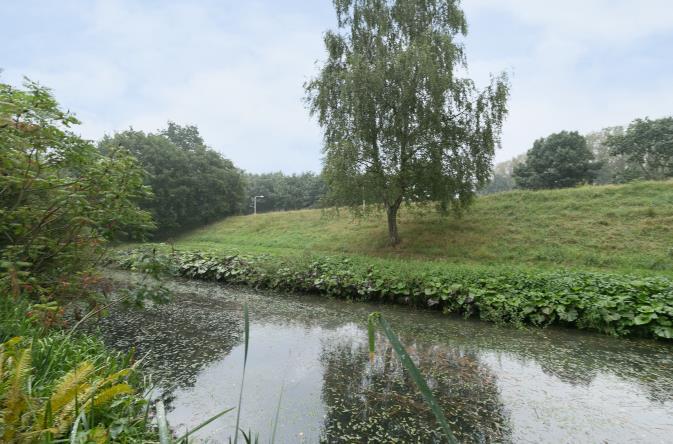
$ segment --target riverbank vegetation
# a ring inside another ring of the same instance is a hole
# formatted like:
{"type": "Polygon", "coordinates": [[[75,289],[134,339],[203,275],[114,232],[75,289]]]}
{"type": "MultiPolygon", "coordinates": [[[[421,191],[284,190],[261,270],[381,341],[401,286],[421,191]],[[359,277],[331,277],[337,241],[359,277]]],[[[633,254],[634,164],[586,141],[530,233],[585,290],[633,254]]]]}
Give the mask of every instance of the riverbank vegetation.
{"type": "MultiPolygon", "coordinates": [[[[661,181],[540,191],[518,191],[478,197],[470,211],[460,216],[439,217],[412,206],[399,221],[406,240],[392,249],[385,241],[384,215],[371,210],[365,218],[355,218],[348,212],[309,210],[230,218],[181,237],[170,247],[183,253],[165,257],[177,275],[283,290],[321,293],[352,299],[402,303],[499,322],[540,326],[558,324],[613,334],[667,338],[673,337],[673,283],[670,272],[673,267],[672,244],[668,243],[673,217],[673,181],[661,181]]],[[[124,262],[126,268],[134,266],[133,253],[124,262]]],[[[159,252],[170,252],[169,246],[161,246],[159,252]]]]}
{"type": "Polygon", "coordinates": [[[0,83],[0,145],[2,149],[0,185],[0,342],[0,441],[8,443],[41,442],[108,442],[136,442],[151,439],[154,435],[149,419],[144,385],[132,361],[132,354],[124,355],[107,350],[97,338],[68,329],[64,309],[69,306],[99,311],[104,305],[104,295],[96,289],[101,282],[95,271],[106,251],[105,244],[118,236],[140,235],[153,226],[150,214],[138,208],[135,202],[150,194],[142,180],[142,171],[133,157],[125,150],[112,150],[104,156],[89,142],[78,137],[70,128],[79,122],[71,114],[62,111],[48,90],[28,81],[22,90],[0,83]]]}
{"type": "Polygon", "coordinates": [[[0,409],[2,416],[0,423],[0,440],[5,443],[61,442],[65,439],[76,443],[109,441],[127,443],[157,441],[146,391],[150,389],[138,367],[133,351],[126,353],[114,352],[106,348],[102,341],[94,336],[63,331],[47,324],[58,316],[56,305],[31,304],[28,300],[3,297],[0,308],[0,395],[0,409]]]}
{"type": "Polygon", "coordinates": [[[447,314],[458,314],[488,321],[526,325],[544,326],[556,324],[597,331],[618,336],[637,336],[673,339],[673,280],[661,277],[637,277],[619,274],[570,271],[549,271],[514,269],[503,267],[479,267],[428,262],[412,268],[403,263],[384,259],[304,256],[286,257],[239,255],[234,254],[219,256],[185,252],[170,252],[165,247],[163,252],[152,248],[121,252],[116,264],[128,270],[138,270],[149,260],[163,263],[166,271],[173,275],[276,290],[323,294],[344,299],[395,303],[440,310],[447,314]]]}

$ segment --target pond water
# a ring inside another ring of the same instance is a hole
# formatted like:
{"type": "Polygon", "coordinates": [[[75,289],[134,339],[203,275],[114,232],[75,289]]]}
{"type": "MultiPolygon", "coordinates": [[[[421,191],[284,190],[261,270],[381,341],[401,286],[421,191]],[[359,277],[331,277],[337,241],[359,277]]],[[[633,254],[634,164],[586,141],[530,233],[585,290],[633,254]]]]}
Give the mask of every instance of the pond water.
{"type": "MultiPolygon", "coordinates": [[[[243,303],[248,303],[250,315],[250,344],[241,415],[241,428],[259,434],[261,443],[270,441],[275,415],[279,415],[275,442],[440,442],[437,423],[384,338],[379,335],[373,365],[368,358],[366,323],[368,313],[381,310],[427,379],[460,442],[611,442],[673,442],[673,346],[659,342],[622,339],[562,329],[521,330],[399,307],[349,302],[314,296],[274,294],[193,281],[170,281],[175,298],[171,303],[142,310],[121,311],[95,322],[108,344],[125,351],[132,345],[146,358],[155,380],[159,381],[168,406],[170,424],[183,432],[223,409],[237,406],[243,366],[243,303]]],[[[205,442],[227,442],[235,429],[236,413],[230,412],[201,430],[197,436],[205,442]]],[[[136,279],[130,274],[116,273],[113,279],[125,281],[136,279]]]]}

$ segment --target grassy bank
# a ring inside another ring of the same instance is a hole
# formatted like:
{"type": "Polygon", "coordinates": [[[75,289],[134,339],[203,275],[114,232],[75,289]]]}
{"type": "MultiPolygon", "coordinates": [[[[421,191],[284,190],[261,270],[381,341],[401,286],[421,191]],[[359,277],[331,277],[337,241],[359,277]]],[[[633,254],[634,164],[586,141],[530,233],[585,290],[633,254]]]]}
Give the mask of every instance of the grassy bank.
{"type": "Polygon", "coordinates": [[[421,212],[412,208],[401,210],[400,231],[404,242],[397,248],[388,248],[384,214],[375,213],[364,219],[354,219],[346,210],[339,213],[309,210],[261,214],[254,216],[232,217],[193,232],[176,240],[177,247],[193,250],[219,252],[236,250],[246,253],[273,253],[284,256],[299,255],[304,253],[341,254],[441,261],[465,264],[500,265],[547,268],[564,267],[637,273],[673,275],[673,181],[667,181],[543,191],[518,191],[479,197],[472,208],[460,218],[454,216],[442,217],[431,211],[421,212]]]}
{"type": "MultiPolygon", "coordinates": [[[[174,274],[266,288],[323,293],[346,298],[402,303],[432,308],[491,321],[537,325],[559,324],[611,334],[673,338],[673,180],[543,191],[518,191],[479,197],[472,208],[461,217],[442,217],[429,210],[406,208],[399,222],[403,243],[395,248],[388,247],[384,215],[375,212],[362,219],[356,219],[347,211],[306,210],[233,217],[192,232],[174,241],[174,249],[201,253],[196,255],[184,253],[169,258],[174,274]]],[[[132,254],[125,258],[125,266],[130,268],[139,257],[132,254]]]]}
{"type": "Polygon", "coordinates": [[[314,293],[355,300],[398,303],[497,322],[537,326],[560,325],[597,331],[618,336],[637,336],[673,339],[673,281],[663,277],[642,277],[602,272],[524,270],[519,268],[469,266],[434,262],[420,268],[408,267],[404,262],[356,257],[241,255],[233,254],[222,256],[185,252],[169,252],[148,248],[120,253],[117,262],[123,269],[142,270],[148,265],[158,262],[173,275],[277,290],[314,293]]]}

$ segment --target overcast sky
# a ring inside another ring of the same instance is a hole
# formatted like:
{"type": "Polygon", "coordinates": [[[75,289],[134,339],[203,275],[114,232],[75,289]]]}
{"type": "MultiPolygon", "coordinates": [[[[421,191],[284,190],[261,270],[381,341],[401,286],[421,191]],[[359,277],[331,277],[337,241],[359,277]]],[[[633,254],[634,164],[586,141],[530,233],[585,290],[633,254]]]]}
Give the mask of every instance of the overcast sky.
{"type": "MultiPolygon", "coordinates": [[[[197,125],[208,144],[250,172],[320,170],[322,132],[304,109],[302,83],[316,72],[316,61],[323,58],[322,33],[336,25],[331,0],[280,1],[168,0],[26,0],[3,2],[0,12],[0,55],[1,81],[18,84],[25,75],[51,88],[62,105],[74,112],[84,122],[78,131],[92,140],[129,127],[150,131],[164,127],[167,120],[197,125]]],[[[587,132],[648,116],[654,118],[673,114],[673,3],[669,0],[463,0],[470,30],[466,43],[470,75],[483,85],[490,72],[506,71],[511,75],[512,94],[498,162],[526,151],[535,139],[563,129],[587,132]]]]}

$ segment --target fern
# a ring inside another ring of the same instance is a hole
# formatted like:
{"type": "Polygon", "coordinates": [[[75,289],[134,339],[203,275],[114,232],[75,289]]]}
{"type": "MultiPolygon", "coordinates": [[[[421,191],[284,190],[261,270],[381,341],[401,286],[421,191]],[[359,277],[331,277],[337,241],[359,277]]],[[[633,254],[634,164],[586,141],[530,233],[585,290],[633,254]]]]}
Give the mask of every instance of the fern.
{"type": "Polygon", "coordinates": [[[119,371],[108,376],[99,382],[97,386],[102,387],[110,383],[115,382],[120,379],[129,376],[133,372],[133,368],[126,368],[119,371]]]}
{"type": "Polygon", "coordinates": [[[82,391],[82,385],[93,372],[94,368],[90,362],[84,361],[76,368],[65,375],[61,380],[59,384],[55,387],[54,392],[50,398],[52,411],[55,412],[60,411],[64,406],[73,401],[78,393],[82,391]]]}
{"type": "Polygon", "coordinates": [[[21,424],[21,418],[27,405],[26,396],[23,390],[28,374],[32,371],[31,362],[31,348],[29,347],[18,352],[18,356],[12,359],[13,363],[13,367],[12,372],[8,379],[8,389],[3,403],[4,407],[2,411],[2,420],[4,427],[3,442],[8,443],[14,442],[16,438],[18,430],[21,424]]]}
{"type": "Polygon", "coordinates": [[[121,383],[112,386],[99,392],[92,400],[85,405],[85,408],[89,409],[93,406],[100,406],[106,404],[116,397],[120,395],[126,394],[130,394],[134,393],[133,388],[129,385],[125,383],[121,383]]]}
{"type": "MultiPolygon", "coordinates": [[[[119,381],[133,373],[133,368],[126,368],[107,376],[98,378],[93,363],[84,360],[74,369],[63,376],[45,399],[34,397],[27,389],[28,376],[32,374],[32,345],[20,346],[22,338],[14,338],[0,345],[0,442],[5,443],[42,442],[50,442],[54,439],[65,436],[69,431],[77,435],[79,426],[75,422],[75,417],[90,412],[92,408],[109,404],[115,397],[135,393],[129,384],[119,381]]],[[[107,442],[109,436],[107,428],[98,426],[85,432],[88,442],[107,442]]]]}

